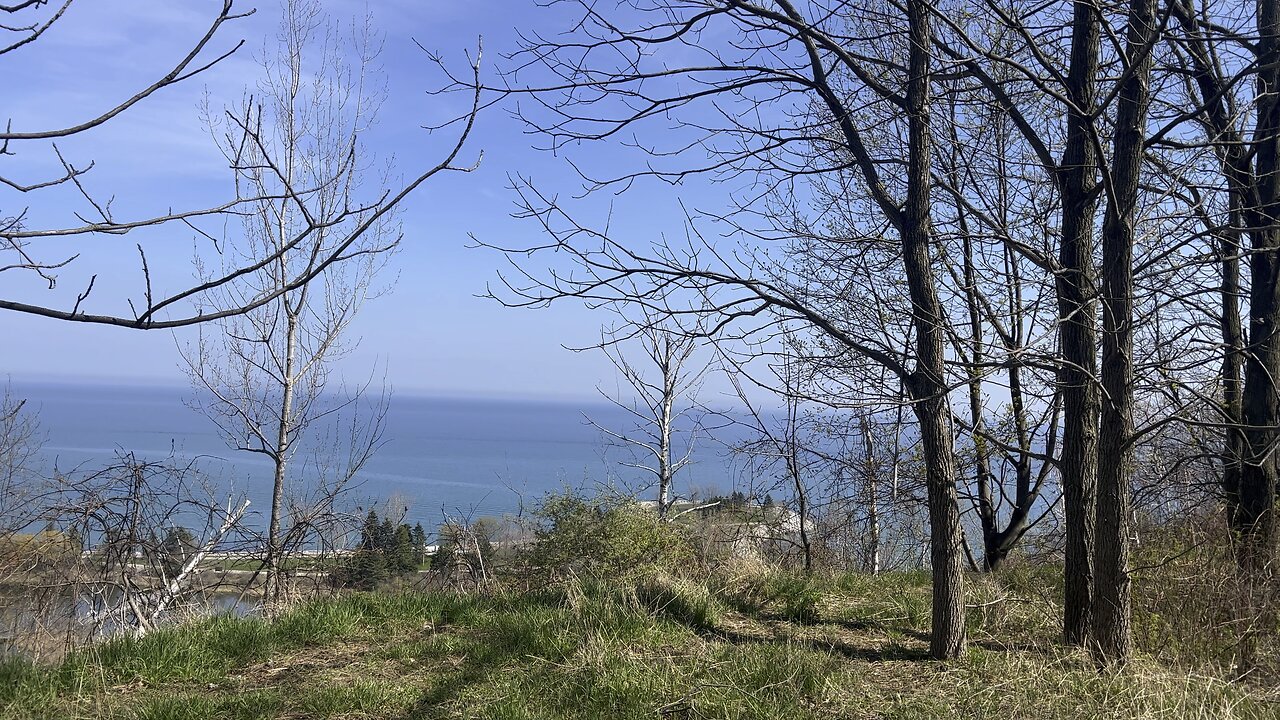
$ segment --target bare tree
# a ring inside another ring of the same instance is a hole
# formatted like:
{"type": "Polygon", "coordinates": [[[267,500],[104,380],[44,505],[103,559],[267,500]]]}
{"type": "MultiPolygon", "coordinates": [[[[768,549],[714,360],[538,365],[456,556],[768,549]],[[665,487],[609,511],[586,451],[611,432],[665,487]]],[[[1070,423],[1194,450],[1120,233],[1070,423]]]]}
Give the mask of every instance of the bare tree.
{"type": "Polygon", "coordinates": [[[1101,382],[1106,398],[1102,406],[1098,460],[1097,536],[1094,559],[1097,589],[1092,609],[1092,648],[1100,659],[1113,663],[1125,663],[1132,654],[1131,609],[1131,579],[1129,573],[1130,479],[1134,433],[1134,254],[1140,210],[1138,203],[1155,46],[1159,38],[1154,0],[1132,0],[1129,6],[1125,52],[1128,68],[1118,88],[1118,103],[1103,233],[1103,262],[1102,295],[1103,317],[1101,382]]]}
{"type": "MultiPolygon", "coordinates": [[[[265,456],[272,464],[271,497],[263,563],[270,601],[278,601],[283,591],[281,566],[286,550],[301,543],[380,444],[387,394],[367,408],[362,387],[351,395],[332,385],[332,365],[353,347],[344,333],[375,286],[375,276],[401,238],[394,216],[360,204],[369,184],[386,187],[386,179],[368,176],[372,161],[362,152],[361,135],[376,118],[381,92],[371,68],[380,46],[367,18],[351,30],[351,38],[327,19],[318,3],[307,0],[287,1],[276,44],[262,60],[264,75],[256,94],[256,143],[246,147],[237,142],[239,121],[216,123],[213,128],[228,130],[219,144],[237,170],[236,179],[249,196],[265,198],[244,208],[242,242],[223,249],[224,268],[199,267],[205,280],[245,265],[260,265],[207,296],[212,313],[243,306],[254,298],[272,296],[272,301],[201,327],[198,344],[182,352],[196,392],[192,404],[216,422],[231,448],[265,456]],[[300,502],[304,483],[295,457],[303,451],[320,452],[312,472],[312,502],[300,502]],[[308,283],[291,288],[291,278],[313,266],[316,257],[338,258],[308,283]],[[318,445],[315,423],[336,423],[318,445]],[[312,188],[304,195],[287,197],[288,187],[312,188]],[[337,218],[336,222],[313,228],[313,218],[337,218]],[[354,60],[345,60],[346,47],[354,47],[354,60]]],[[[247,117],[255,106],[249,101],[229,118],[247,117]]]]}
{"type": "MultiPolygon", "coordinates": [[[[92,188],[93,161],[67,157],[57,141],[76,136],[88,136],[128,113],[141,111],[153,96],[205,73],[241,48],[245,41],[222,43],[231,26],[254,11],[238,9],[234,0],[221,0],[204,31],[192,38],[185,53],[154,71],[154,79],[128,96],[102,98],[97,114],[49,127],[22,127],[22,118],[8,120],[0,133],[0,161],[23,152],[46,152],[61,170],[50,177],[20,178],[0,165],[0,275],[34,275],[51,292],[81,265],[81,252],[52,249],[131,235],[142,240],[124,251],[137,255],[143,283],[133,298],[107,302],[100,311],[90,312],[99,270],[88,266],[69,282],[76,287],[47,301],[20,290],[24,283],[6,283],[0,309],[62,320],[145,329],[172,328],[238,315],[262,307],[303,286],[345,258],[394,213],[395,208],[427,180],[441,173],[469,169],[454,164],[467,140],[478,105],[474,102],[460,121],[457,135],[437,165],[424,169],[399,186],[387,186],[363,203],[330,207],[325,215],[302,213],[289,238],[269,256],[246,257],[192,283],[186,271],[150,264],[146,250],[151,238],[171,242],[173,233],[194,234],[215,254],[220,243],[217,229],[230,217],[253,213],[253,206],[261,202],[307,207],[313,194],[342,181],[343,170],[311,186],[273,166],[256,169],[276,175],[270,193],[242,184],[238,195],[199,207],[175,208],[173,203],[161,214],[143,217],[119,217],[110,206],[111,191],[92,188]],[[292,263],[279,285],[240,295],[232,288],[243,275],[257,273],[310,244],[310,235],[321,232],[331,235],[322,252],[305,263],[292,263]],[[23,198],[62,186],[72,189],[84,205],[60,224],[34,225],[23,198]],[[224,302],[231,294],[238,296],[234,305],[224,302]],[[332,228],[343,227],[341,238],[332,228]]],[[[7,75],[24,73],[23,54],[44,52],[42,39],[48,31],[87,3],[64,0],[53,3],[26,0],[0,6],[0,66],[7,75]]],[[[229,146],[239,149],[232,162],[238,173],[254,173],[250,160],[272,141],[263,135],[257,103],[246,103],[241,113],[228,116],[229,146]]]]}
{"type": "MultiPolygon", "coordinates": [[[[931,564],[934,576],[931,654],[938,659],[957,657],[965,645],[963,571],[946,349],[946,321],[932,249],[936,241],[932,222],[934,11],[926,1],[862,6],[840,2],[799,6],[786,0],[764,3],[709,0],[702,2],[625,3],[615,20],[585,1],[571,37],[530,41],[522,68],[539,67],[553,78],[547,85],[523,84],[520,90],[543,102],[547,114],[527,119],[555,145],[608,138],[666,113],[680,114],[705,101],[709,116],[687,115],[683,126],[701,139],[648,153],[662,165],[614,176],[593,187],[622,187],[645,175],[673,181],[701,173],[747,173],[769,185],[793,185],[806,177],[846,170],[851,197],[865,198],[859,240],[891,249],[888,271],[901,279],[909,317],[910,342],[879,347],[878,328],[853,328],[827,314],[803,290],[758,272],[767,265],[707,246],[676,249],[659,243],[648,253],[573,222],[563,206],[530,192],[527,208],[555,238],[547,247],[567,251],[579,265],[582,275],[529,276],[509,285],[511,304],[541,304],[564,297],[626,302],[667,312],[709,315],[708,334],[721,332],[736,321],[798,321],[844,345],[845,351],[887,368],[905,386],[923,442],[930,512],[931,564]],[[698,60],[679,65],[650,60],[659,46],[696,52],[698,60]],[[672,307],[681,292],[696,299],[689,306],[672,307]],[[716,43],[702,43],[713,26],[719,30],[716,43]],[[715,103],[743,103],[732,111],[715,103]]],[[[529,247],[509,249],[528,266],[529,247]]],[[[817,295],[831,291],[803,281],[817,295]]]]}
{"type": "MultiPolygon", "coordinates": [[[[1174,20],[1169,46],[1187,75],[1185,102],[1166,128],[1192,131],[1195,142],[1168,143],[1186,155],[1188,145],[1202,152],[1203,161],[1179,178],[1183,204],[1199,217],[1203,234],[1213,241],[1212,256],[1217,262],[1217,313],[1221,347],[1219,377],[1203,396],[1214,413],[1200,422],[1221,433],[1221,485],[1228,523],[1234,536],[1241,591],[1241,626],[1249,628],[1266,601],[1265,587],[1274,571],[1280,525],[1277,521],[1277,475],[1275,453],[1280,415],[1275,378],[1280,364],[1280,346],[1275,329],[1280,317],[1276,276],[1280,239],[1280,188],[1274,178],[1280,163],[1280,120],[1276,116],[1275,88],[1280,87],[1280,76],[1270,59],[1280,47],[1280,8],[1273,2],[1261,2],[1245,13],[1214,2],[1172,0],[1164,5],[1174,20]]],[[[1242,632],[1236,658],[1245,672],[1255,664],[1252,629],[1242,632]]]]}
{"type": "Polygon", "coordinates": [[[794,543],[798,545],[802,554],[804,572],[813,572],[815,550],[811,535],[811,488],[817,475],[830,465],[830,457],[809,437],[811,424],[805,412],[805,379],[801,365],[793,357],[785,357],[772,368],[780,389],[779,398],[783,403],[780,413],[774,414],[762,410],[752,402],[736,374],[729,377],[737,396],[746,413],[745,426],[752,436],[734,448],[735,452],[747,456],[754,464],[754,475],[772,474],[791,493],[797,518],[794,543]]]}
{"type": "Polygon", "coordinates": [[[1066,92],[1067,138],[1060,163],[1046,165],[1058,180],[1062,197],[1061,230],[1055,277],[1058,301],[1059,332],[1062,361],[1057,375],[1063,402],[1063,431],[1060,469],[1067,522],[1064,576],[1064,639],[1071,644],[1086,644],[1095,585],[1092,553],[1095,534],[1095,510],[1098,464],[1097,451],[1100,398],[1096,378],[1097,359],[1094,251],[1094,227],[1097,210],[1098,143],[1095,125],[1101,28],[1099,7],[1087,0],[1073,4],[1066,92]]]}
{"type": "Polygon", "coordinates": [[[40,503],[38,499],[44,486],[36,467],[42,442],[38,419],[26,406],[26,400],[18,399],[7,385],[0,397],[0,541],[4,541],[13,534],[22,531],[38,516],[40,503]]]}
{"type": "Polygon", "coordinates": [[[690,240],[639,244],[579,221],[567,204],[521,182],[522,206],[553,238],[541,247],[506,248],[517,271],[505,279],[504,301],[535,305],[570,296],[595,303],[621,300],[669,315],[709,317],[707,336],[765,343],[787,325],[810,328],[829,384],[860,361],[882,366],[906,391],[927,464],[935,584],[933,653],[942,658],[959,651],[959,583],[954,487],[972,450],[975,500],[993,566],[1054,498],[1044,494],[1058,471],[1066,514],[1064,638],[1092,646],[1104,662],[1124,662],[1130,654],[1128,552],[1134,451],[1172,423],[1196,424],[1207,399],[1221,394],[1225,495],[1245,566],[1267,575],[1275,554],[1277,314],[1276,130],[1274,41],[1280,36],[1280,4],[1267,0],[1245,16],[1214,4],[1106,4],[1092,2],[919,4],[716,0],[621,4],[612,10],[564,0],[582,13],[569,38],[532,38],[510,86],[494,89],[534,97],[520,112],[557,149],[633,133],[644,163],[597,179],[581,164],[588,192],[657,179],[677,184],[698,176],[750,178],[750,190],[728,198],[729,209],[690,214],[690,240]],[[533,270],[527,251],[568,254],[577,272],[533,270]],[[994,418],[983,394],[997,384],[1010,399],[994,418]],[[968,389],[969,413],[956,413],[950,394],[968,389]],[[674,123],[676,133],[642,135],[640,127],[674,123]],[[1160,413],[1135,419],[1136,407],[1161,407],[1160,413]],[[707,226],[739,243],[708,240],[707,226]],[[781,254],[762,249],[773,240],[786,247],[781,254]],[[997,513],[1007,484],[1008,516],[997,513]],[[1250,327],[1239,327],[1245,297],[1250,327]]]}
{"type": "Polygon", "coordinates": [[[702,425],[696,396],[710,365],[690,363],[698,347],[697,340],[679,329],[649,318],[629,332],[615,328],[606,332],[600,347],[618,372],[623,385],[615,395],[598,389],[603,397],[626,413],[630,427],[609,427],[588,417],[588,421],[613,441],[631,451],[633,459],[621,464],[645,472],[657,485],[657,516],[665,519],[677,498],[674,483],[677,475],[691,460],[702,425]],[[651,374],[626,356],[626,347],[634,347],[647,366],[657,372],[651,374]]]}
{"type": "MultiPolygon", "coordinates": [[[[967,500],[977,515],[982,541],[981,562],[972,563],[985,571],[996,571],[1046,512],[1044,501],[1053,485],[1060,398],[1049,369],[1054,352],[1054,318],[1047,311],[1055,290],[1050,278],[1038,277],[1034,264],[1017,249],[1019,244],[1034,245],[1050,230],[1044,207],[1052,202],[1054,189],[1035,176],[1029,180],[1013,169],[1025,153],[1008,111],[989,99],[978,81],[964,77],[945,82],[946,134],[935,180],[944,190],[936,207],[948,262],[941,263],[951,278],[947,293],[955,315],[948,327],[955,364],[968,390],[968,413],[956,412],[967,500]]],[[[1003,32],[991,31],[993,44],[1010,45],[1003,32]]],[[[1003,81],[1012,79],[1006,67],[993,69],[1003,81]]]]}
{"type": "Polygon", "coordinates": [[[235,557],[248,501],[228,496],[222,500],[191,461],[145,460],[121,451],[113,462],[99,468],[79,468],[54,474],[34,505],[30,520],[45,529],[29,536],[29,547],[18,566],[4,568],[19,594],[7,596],[5,618],[19,647],[36,654],[73,648],[105,636],[125,634],[140,636],[176,619],[211,611],[210,595],[224,589],[227,573],[210,569],[211,560],[235,557]]]}
{"type": "Polygon", "coordinates": [[[879,573],[881,568],[881,527],[879,497],[879,472],[875,449],[875,442],[872,436],[870,418],[865,414],[859,418],[859,429],[863,442],[863,452],[861,463],[864,476],[865,496],[868,530],[868,539],[865,564],[867,571],[874,575],[879,573]]]}

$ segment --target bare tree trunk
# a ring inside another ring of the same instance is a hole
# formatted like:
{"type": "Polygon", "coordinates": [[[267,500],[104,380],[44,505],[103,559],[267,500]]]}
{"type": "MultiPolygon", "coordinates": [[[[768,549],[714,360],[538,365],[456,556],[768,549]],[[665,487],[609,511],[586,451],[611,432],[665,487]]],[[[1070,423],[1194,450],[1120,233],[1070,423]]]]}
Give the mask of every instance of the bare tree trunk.
{"type": "MultiPolygon", "coordinates": [[[[218,337],[202,330],[195,352],[182,353],[198,395],[192,402],[216,425],[231,448],[268,457],[272,464],[271,501],[260,568],[268,607],[283,599],[285,553],[322,532],[321,526],[343,522],[333,504],[379,445],[386,399],[374,410],[375,418],[356,428],[364,389],[342,400],[328,392],[331,364],[355,347],[342,334],[369,296],[374,275],[386,262],[398,243],[399,230],[392,210],[396,201],[367,206],[355,200],[371,162],[358,140],[375,116],[379,100],[365,89],[378,38],[357,30],[348,41],[331,29],[320,2],[291,0],[284,5],[277,48],[260,60],[265,76],[258,88],[262,103],[252,99],[225,120],[209,119],[211,133],[220,137],[223,125],[252,117],[254,142],[232,144],[230,134],[220,148],[232,166],[239,191],[253,199],[241,208],[242,234],[222,248],[227,278],[210,308],[218,337]],[[304,444],[306,427],[326,416],[336,423],[348,413],[353,421],[349,434],[335,426],[329,447],[317,448],[317,473],[308,490],[290,486],[291,455],[304,444]],[[284,509],[291,495],[301,501],[309,494],[315,497],[295,505],[293,518],[284,509]],[[247,298],[257,298],[247,312],[230,312],[247,298]],[[239,261],[252,259],[252,272],[233,271],[239,261]],[[289,188],[310,187],[304,194],[289,188]],[[296,282],[301,273],[311,282],[296,282]]],[[[204,278],[218,278],[220,270],[197,263],[197,272],[204,278]]]]}
{"type": "Polygon", "coordinates": [[[1246,216],[1251,231],[1249,331],[1244,360],[1244,388],[1242,406],[1245,446],[1234,497],[1228,491],[1229,510],[1237,546],[1237,558],[1241,575],[1241,617],[1247,622],[1237,650],[1240,667],[1250,669],[1256,662],[1256,631],[1251,628],[1266,605],[1263,593],[1275,571],[1278,528],[1276,504],[1278,487],[1276,445],[1280,437],[1280,395],[1276,380],[1280,373],[1280,184],[1280,0],[1257,1],[1257,39],[1256,122],[1253,147],[1256,172],[1256,197],[1246,216]]]}
{"type": "MultiPolygon", "coordinates": [[[[1256,521],[1268,512],[1268,502],[1246,510],[1246,505],[1274,495],[1273,451],[1277,418],[1274,379],[1276,343],[1272,335],[1280,308],[1275,299],[1275,254],[1280,241],[1276,236],[1274,215],[1276,182],[1261,182],[1265,166],[1273,176],[1276,168],[1276,76],[1274,62],[1260,65],[1256,89],[1259,107],[1258,130],[1249,144],[1230,103],[1231,92],[1209,39],[1199,23],[1196,7],[1186,0],[1171,0],[1169,5],[1183,32],[1202,106],[1201,121],[1217,149],[1231,204],[1228,225],[1217,234],[1220,275],[1220,328],[1223,344],[1221,414],[1227,427],[1224,434],[1222,483],[1228,524],[1236,536],[1242,595],[1237,619],[1246,629],[1256,621],[1254,606],[1256,580],[1274,551],[1256,552],[1256,531],[1275,533],[1256,521]],[[1240,315],[1242,238],[1248,233],[1254,251],[1251,255],[1250,344],[1247,350],[1240,315]]],[[[1261,56],[1276,57],[1275,2],[1258,3],[1261,56]],[[1265,33],[1269,13],[1272,32],[1265,33]]],[[[1247,629],[1241,636],[1238,648],[1238,664],[1247,670],[1254,662],[1253,635],[1247,629]]]]}
{"type": "Polygon", "coordinates": [[[1243,406],[1246,450],[1240,476],[1235,528],[1239,541],[1239,561],[1248,583],[1258,582],[1268,574],[1275,558],[1277,534],[1276,505],[1277,479],[1275,446],[1280,424],[1280,400],[1276,378],[1280,376],[1280,277],[1280,156],[1280,8],[1280,0],[1259,0],[1257,7],[1258,46],[1257,119],[1255,138],[1257,205],[1250,221],[1252,248],[1250,259],[1249,345],[1246,351],[1243,406]]]}
{"type": "Polygon", "coordinates": [[[965,646],[965,618],[962,541],[955,485],[955,468],[948,406],[944,397],[918,402],[916,415],[920,425],[922,442],[926,458],[932,458],[927,464],[928,505],[930,524],[930,560],[932,567],[933,585],[930,654],[936,659],[958,658],[965,646]]]}
{"type": "Polygon", "coordinates": [[[1059,339],[1062,362],[1058,377],[1063,404],[1063,437],[1060,469],[1066,519],[1066,529],[1063,636],[1068,644],[1083,645],[1088,637],[1090,611],[1094,588],[1092,553],[1097,469],[1097,449],[1100,400],[1096,382],[1096,314],[1094,296],[1093,239],[1097,200],[1095,194],[1097,163],[1091,128],[1098,70],[1100,8],[1091,0],[1077,0],[1074,6],[1073,29],[1068,87],[1071,104],[1067,112],[1068,135],[1061,168],[1062,234],[1059,250],[1060,271],[1056,277],[1059,317],[1059,339]]]}
{"type": "MultiPolygon", "coordinates": [[[[1225,422],[1222,484],[1227,500],[1228,523],[1235,528],[1234,514],[1239,500],[1241,466],[1245,443],[1244,434],[1242,362],[1245,342],[1240,316],[1242,236],[1251,221],[1245,214],[1258,208],[1250,150],[1240,131],[1237,118],[1228,106],[1231,91],[1221,74],[1221,67],[1198,21],[1196,9],[1190,0],[1169,0],[1169,7],[1185,35],[1179,39],[1187,50],[1191,71],[1200,93],[1201,121],[1207,135],[1215,144],[1230,202],[1227,227],[1216,233],[1220,277],[1220,329],[1223,345],[1221,413],[1225,422]]],[[[1206,218],[1206,225],[1212,226],[1213,221],[1206,218]]]]}
{"type": "Polygon", "coordinates": [[[805,482],[805,474],[801,459],[802,448],[800,438],[802,388],[796,367],[792,361],[786,361],[783,367],[786,414],[782,452],[788,477],[792,483],[795,494],[798,517],[798,534],[803,556],[803,566],[805,574],[811,574],[813,570],[813,551],[807,525],[809,512],[808,494],[805,482]]]}
{"type": "Polygon", "coordinates": [[[808,496],[799,462],[799,452],[798,439],[792,431],[789,435],[790,443],[788,450],[787,465],[793,484],[796,495],[798,518],[798,533],[803,555],[803,566],[805,574],[811,574],[813,570],[813,556],[812,545],[808,532],[807,519],[809,511],[808,502],[808,496]]]}
{"type": "Polygon", "coordinates": [[[1242,227],[1244,220],[1241,214],[1242,198],[1233,189],[1232,194],[1231,226],[1219,238],[1220,269],[1222,280],[1220,293],[1221,307],[1220,329],[1223,341],[1222,384],[1222,412],[1227,425],[1224,435],[1222,486],[1227,499],[1227,520],[1230,527],[1237,527],[1236,510],[1239,504],[1242,465],[1245,449],[1243,398],[1242,357],[1244,353],[1244,341],[1239,304],[1240,292],[1240,256],[1242,248],[1238,228],[1242,227]]]}
{"type": "MultiPolygon", "coordinates": [[[[955,339],[957,360],[966,367],[969,408],[969,423],[976,494],[970,499],[979,519],[983,548],[981,570],[988,573],[998,569],[1025,535],[1032,522],[1030,512],[1039,499],[1045,476],[1034,482],[1032,464],[1033,438],[1023,386],[1023,368],[1016,359],[1025,345],[1024,332],[1026,316],[1019,254],[1007,244],[1003,252],[1005,287],[1000,290],[1005,306],[995,309],[981,287],[984,280],[977,266],[975,240],[982,236],[970,229],[969,207],[958,192],[972,180],[972,175],[962,169],[966,165],[965,144],[958,136],[955,97],[948,102],[952,115],[947,124],[949,151],[945,169],[951,188],[961,253],[961,293],[970,330],[967,342],[955,339]],[[1015,486],[1011,495],[993,471],[993,447],[1000,448],[985,420],[987,400],[984,395],[985,374],[989,366],[986,350],[988,329],[1011,360],[1008,365],[1009,409],[1012,415],[1017,452],[1002,451],[1003,459],[1015,467],[1015,486]],[[1000,510],[1010,499],[1008,521],[1002,528],[1000,510]]],[[[1007,133],[1008,109],[996,103],[987,105],[983,121],[995,129],[992,137],[994,173],[985,177],[987,184],[978,186],[981,192],[995,192],[995,226],[1013,235],[1015,223],[1010,220],[1010,150],[1007,133]]],[[[965,543],[966,559],[976,571],[979,567],[965,543]]]]}
{"type": "Polygon", "coordinates": [[[917,367],[908,380],[925,455],[930,531],[933,590],[930,654],[936,659],[958,658],[965,647],[963,567],[962,543],[956,489],[956,468],[945,369],[945,319],[937,291],[931,256],[933,237],[931,223],[931,157],[930,114],[932,41],[931,8],[924,0],[911,0],[907,6],[910,45],[906,103],[909,136],[908,183],[900,230],[903,248],[903,258],[912,306],[917,349],[917,367]]]}
{"type": "Polygon", "coordinates": [[[1097,585],[1092,611],[1092,648],[1099,661],[1119,664],[1127,662],[1133,651],[1131,628],[1131,580],[1129,576],[1130,509],[1129,484],[1132,462],[1134,381],[1133,362],[1133,253],[1138,215],[1138,203],[1154,42],[1157,36],[1154,0],[1132,0],[1129,7],[1126,46],[1130,72],[1121,84],[1118,100],[1109,200],[1103,230],[1103,350],[1101,378],[1106,397],[1102,407],[1098,461],[1097,535],[1094,559],[1097,585]]]}
{"type": "Polygon", "coordinates": [[[868,525],[868,543],[865,561],[866,570],[873,575],[880,573],[880,550],[881,532],[879,515],[876,462],[869,418],[864,414],[860,419],[860,431],[864,446],[864,472],[868,525]]]}
{"type": "Polygon", "coordinates": [[[673,339],[669,336],[663,336],[661,340],[663,347],[660,363],[663,376],[663,389],[659,425],[659,476],[658,515],[660,519],[666,518],[672,502],[672,481],[673,477],[672,454],[672,426],[674,419],[674,402],[679,391],[678,382],[680,373],[677,358],[679,354],[673,346],[673,339]],[[676,367],[672,367],[672,363],[677,363],[676,367]]]}
{"type": "Polygon", "coordinates": [[[652,313],[643,313],[636,319],[627,319],[618,308],[627,331],[605,328],[598,348],[603,351],[634,395],[630,400],[612,396],[597,388],[601,395],[625,412],[635,424],[632,430],[606,427],[588,417],[587,421],[610,439],[639,456],[633,461],[622,464],[646,473],[657,482],[657,514],[660,519],[668,519],[674,499],[674,478],[690,462],[701,424],[695,409],[697,392],[709,366],[690,367],[689,362],[698,347],[694,337],[676,326],[664,324],[652,313]],[[636,340],[639,353],[655,368],[660,377],[648,379],[640,366],[629,361],[623,351],[623,341],[636,340]],[[688,438],[683,451],[677,455],[676,442],[679,437],[688,438]],[[675,426],[683,417],[690,422],[680,429],[675,426]]]}
{"type": "MultiPolygon", "coordinates": [[[[985,436],[984,407],[982,392],[983,336],[983,325],[977,286],[977,272],[974,265],[972,235],[968,231],[962,206],[957,209],[962,230],[963,276],[965,284],[965,301],[970,326],[968,395],[975,480],[977,491],[976,507],[981,527],[984,550],[983,557],[983,570],[993,570],[999,563],[997,541],[999,533],[998,520],[993,492],[994,476],[991,469],[990,450],[985,436]]],[[[952,180],[959,187],[958,177],[952,180]]]]}
{"type": "Polygon", "coordinates": [[[296,387],[294,377],[297,354],[298,319],[290,309],[286,308],[286,334],[285,363],[282,376],[280,411],[274,455],[274,470],[265,565],[266,579],[266,599],[269,605],[280,602],[283,590],[281,532],[281,512],[286,482],[294,418],[294,394],[296,387]]]}

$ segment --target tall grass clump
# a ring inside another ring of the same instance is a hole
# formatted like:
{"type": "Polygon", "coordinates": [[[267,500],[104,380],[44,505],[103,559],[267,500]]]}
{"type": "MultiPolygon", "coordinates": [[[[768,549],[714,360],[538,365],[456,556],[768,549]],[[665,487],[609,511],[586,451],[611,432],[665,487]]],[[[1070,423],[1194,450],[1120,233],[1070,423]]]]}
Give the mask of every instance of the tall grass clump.
{"type": "Polygon", "coordinates": [[[667,575],[656,575],[640,581],[635,588],[636,598],[641,605],[657,615],[666,617],[696,630],[709,631],[715,628],[723,610],[715,594],[705,581],[698,581],[667,575]]]}
{"type": "Polygon", "coordinates": [[[1241,584],[1226,524],[1220,512],[1204,512],[1171,523],[1143,529],[1142,542],[1134,551],[1134,631],[1136,644],[1147,653],[1183,669],[1233,678],[1241,669],[1240,640],[1247,632],[1255,645],[1254,657],[1247,662],[1254,681],[1280,686],[1280,585],[1272,581],[1269,597],[1250,608],[1243,602],[1249,593],[1241,584]]]}

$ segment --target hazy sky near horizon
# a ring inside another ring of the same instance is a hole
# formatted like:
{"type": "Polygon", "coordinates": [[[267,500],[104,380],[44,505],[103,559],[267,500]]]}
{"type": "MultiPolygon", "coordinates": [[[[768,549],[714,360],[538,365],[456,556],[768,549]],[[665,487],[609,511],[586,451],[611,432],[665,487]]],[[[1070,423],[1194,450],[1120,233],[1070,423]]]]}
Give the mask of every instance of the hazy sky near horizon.
{"type": "MultiPolygon", "coordinates": [[[[385,279],[395,283],[392,292],[369,303],[350,330],[362,343],[342,364],[343,374],[354,381],[383,372],[398,389],[444,393],[573,398],[595,396],[595,386],[615,387],[614,369],[599,352],[572,352],[561,346],[589,346],[610,317],[567,302],[538,310],[513,310],[480,296],[506,261],[494,251],[473,248],[470,236],[505,246],[527,246],[543,240],[535,223],[510,217],[516,206],[510,178],[522,176],[563,197],[581,192],[581,181],[565,159],[535,148],[541,139],[529,135],[507,105],[484,112],[460,163],[483,159],[476,172],[439,175],[410,198],[403,213],[404,241],[385,279]]],[[[281,15],[279,0],[236,1],[256,13],[222,30],[208,57],[246,40],[238,53],[193,80],[161,92],[98,130],[59,142],[59,148],[73,164],[96,163],[86,182],[93,192],[111,197],[117,218],[145,216],[176,208],[208,206],[230,197],[232,177],[199,116],[202,97],[215,109],[237,104],[262,75],[257,59],[270,45],[281,15]]],[[[40,41],[6,58],[5,113],[15,131],[75,124],[146,85],[184,53],[216,14],[220,1],[123,0],[109,3],[78,2],[40,41]]],[[[429,134],[419,127],[456,114],[467,98],[428,94],[444,80],[416,43],[441,54],[458,71],[483,35],[484,71],[489,78],[517,44],[516,32],[554,34],[563,28],[565,14],[527,0],[379,0],[370,3],[332,0],[324,4],[332,19],[341,23],[370,10],[386,41],[381,59],[389,92],[376,127],[366,134],[367,148],[409,178],[436,163],[453,138],[449,130],[429,134]]],[[[17,381],[83,379],[174,384],[185,381],[176,347],[192,338],[190,331],[139,331],[68,323],[3,311],[0,315],[0,373],[17,381]]],[[[51,292],[32,278],[6,279],[6,292],[19,283],[21,296],[68,308],[93,273],[97,309],[122,311],[124,297],[138,297],[142,277],[132,236],[95,238],[48,250],[82,253],[51,292]]],[[[680,201],[708,208],[719,202],[711,186],[694,182],[678,190],[642,182],[620,197],[595,198],[581,206],[589,218],[603,220],[635,237],[684,234],[680,201]]],[[[193,233],[174,225],[161,237],[144,237],[156,285],[177,289],[192,277],[193,233]]],[[[70,226],[85,204],[66,188],[25,195],[31,226],[70,226]]],[[[30,181],[56,173],[56,159],[47,144],[32,143],[2,162],[4,174],[30,181]]],[[[605,165],[623,149],[593,148],[576,158],[605,165]]]]}

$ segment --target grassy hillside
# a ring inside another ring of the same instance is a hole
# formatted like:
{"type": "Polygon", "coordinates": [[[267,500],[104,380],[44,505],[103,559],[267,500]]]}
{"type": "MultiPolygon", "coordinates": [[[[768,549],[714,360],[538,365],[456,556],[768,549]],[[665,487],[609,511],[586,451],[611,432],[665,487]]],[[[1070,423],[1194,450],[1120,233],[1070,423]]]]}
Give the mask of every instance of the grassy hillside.
{"type": "Polygon", "coordinates": [[[1162,666],[1148,656],[1121,674],[1098,673],[1085,658],[1055,645],[1057,608],[1027,581],[979,579],[971,597],[971,650],[962,661],[942,665],[927,660],[928,587],[925,575],[839,576],[818,580],[770,573],[698,583],[659,575],[625,585],[571,581],[540,591],[484,595],[426,594],[353,594],[303,605],[272,624],[255,619],[217,618],[152,634],[141,641],[118,640],[71,656],[57,666],[0,665],[0,718],[557,718],[1280,718],[1280,694],[1162,666]]]}

